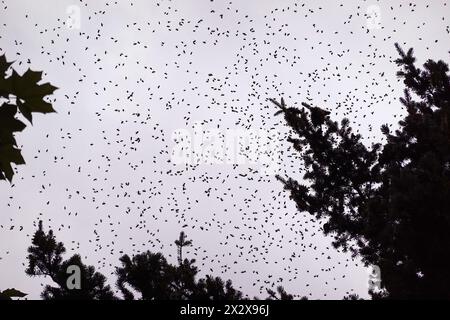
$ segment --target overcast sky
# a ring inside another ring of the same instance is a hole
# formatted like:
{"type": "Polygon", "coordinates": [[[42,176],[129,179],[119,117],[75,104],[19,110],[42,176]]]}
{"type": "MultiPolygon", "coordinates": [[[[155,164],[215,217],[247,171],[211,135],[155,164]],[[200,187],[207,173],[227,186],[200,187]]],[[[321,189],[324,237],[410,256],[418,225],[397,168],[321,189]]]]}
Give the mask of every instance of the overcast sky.
{"type": "Polygon", "coordinates": [[[59,88],[51,99],[58,113],[35,117],[34,124],[17,136],[27,164],[18,168],[12,184],[0,183],[0,288],[15,287],[29,294],[29,298],[39,298],[42,283],[52,283],[42,278],[30,278],[25,275],[26,256],[37,221],[42,220],[46,229],[51,228],[68,249],[67,255],[80,253],[86,263],[93,265],[114,283],[113,271],[122,253],[135,254],[145,250],[160,251],[176,262],[173,241],[183,229],[194,244],[185,256],[196,259],[202,275],[209,273],[230,279],[248,295],[265,297],[265,288],[281,284],[291,293],[318,299],[341,298],[349,292],[367,296],[368,270],[356,259],[331,247],[331,238],[323,236],[320,224],[307,213],[299,213],[273,175],[301,177],[302,169],[298,157],[285,140],[289,133],[282,118],[273,115],[277,111],[266,99],[283,97],[289,105],[298,105],[304,101],[327,108],[336,120],[346,116],[369,143],[380,139],[379,126],[384,123],[396,124],[402,112],[399,100],[404,86],[396,78],[394,42],[399,42],[405,50],[413,46],[420,65],[428,58],[449,60],[449,23],[450,5],[445,1],[421,1],[415,6],[406,1],[279,1],[257,0],[235,1],[184,0],[174,1],[46,1],[2,0],[0,11],[0,53],[15,61],[14,68],[22,73],[28,68],[44,71],[44,79],[59,88]],[[172,139],[179,132],[189,133],[193,145],[201,139],[194,131],[195,125],[222,137],[214,140],[216,151],[223,147],[221,139],[236,133],[260,136],[259,152],[268,136],[271,163],[261,154],[254,160],[236,164],[217,160],[214,164],[175,163],[172,151],[181,145],[172,139]],[[270,163],[275,169],[269,172],[263,168],[270,163]]]}

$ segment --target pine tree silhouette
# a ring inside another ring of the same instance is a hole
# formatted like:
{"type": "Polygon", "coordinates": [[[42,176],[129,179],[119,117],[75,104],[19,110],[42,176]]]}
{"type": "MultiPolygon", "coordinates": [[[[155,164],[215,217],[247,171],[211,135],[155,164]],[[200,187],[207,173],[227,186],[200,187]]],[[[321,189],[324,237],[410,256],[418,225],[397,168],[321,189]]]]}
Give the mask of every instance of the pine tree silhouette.
{"type": "MultiPolygon", "coordinates": [[[[233,287],[231,280],[223,281],[220,277],[208,276],[197,280],[198,268],[194,265],[195,260],[182,259],[182,248],[191,245],[192,241],[186,239],[186,235],[182,232],[175,242],[178,246],[178,265],[171,265],[161,253],[144,252],[131,257],[125,254],[120,258],[121,266],[116,267],[116,285],[125,300],[139,299],[144,300],[238,300],[243,299],[243,293],[233,287]]],[[[38,228],[33,237],[32,244],[28,249],[28,267],[25,272],[30,276],[49,276],[57,286],[46,285],[40,297],[46,300],[61,299],[104,300],[113,300],[118,299],[106,283],[106,278],[92,266],[87,266],[83,264],[79,255],[74,255],[65,261],[63,255],[66,250],[63,243],[57,241],[52,230],[44,233],[42,221],[40,221],[38,228]],[[67,286],[70,275],[67,271],[70,266],[78,266],[81,271],[80,289],[72,289],[67,286]]],[[[20,292],[9,289],[0,298],[19,297],[20,292]]]]}
{"type": "Polygon", "coordinates": [[[105,285],[106,279],[103,275],[95,271],[94,266],[87,266],[83,264],[79,255],[74,255],[65,261],[62,256],[66,250],[62,242],[57,242],[52,230],[47,233],[44,232],[42,222],[40,220],[38,228],[33,237],[32,244],[28,249],[28,267],[25,272],[31,276],[49,276],[57,286],[46,285],[41,295],[44,300],[72,300],[76,299],[85,300],[111,300],[115,298],[109,286],[105,285]],[[72,289],[67,285],[70,274],[68,271],[69,266],[78,266],[81,272],[80,289],[72,289]]]}
{"type": "Polygon", "coordinates": [[[225,282],[219,277],[208,276],[203,279],[195,280],[199,271],[195,265],[195,260],[183,259],[183,248],[192,245],[192,241],[188,240],[185,233],[181,232],[178,240],[176,240],[178,266],[168,263],[161,253],[155,253],[147,252],[136,255],[131,258],[127,255],[121,257],[122,266],[115,269],[118,277],[117,284],[125,299],[135,299],[135,296],[130,289],[138,292],[143,300],[216,300],[235,300],[242,299],[242,294],[239,290],[234,289],[230,280],[225,282]]]}
{"type": "Polygon", "coordinates": [[[187,236],[185,234],[183,230],[180,234],[179,239],[175,241],[175,243],[178,249],[178,261],[179,265],[182,265],[183,259],[182,253],[183,247],[192,245],[192,241],[188,240],[186,240],[187,236]]]}
{"type": "MultiPolygon", "coordinates": [[[[278,286],[276,292],[271,289],[267,289],[267,293],[269,294],[268,300],[293,300],[293,296],[290,294],[288,294],[282,286],[278,286]],[[277,295],[278,293],[278,297],[277,295]]],[[[304,300],[306,300],[306,298],[301,299],[304,300]]]]}
{"type": "Polygon", "coordinates": [[[400,58],[395,61],[401,70],[396,74],[402,78],[406,87],[404,97],[400,99],[407,112],[406,117],[399,122],[399,129],[392,133],[386,124],[381,129],[387,141],[384,145],[380,143],[365,146],[360,135],[353,132],[346,118],[339,123],[329,119],[328,114],[324,113],[319,118],[311,108],[287,108],[283,99],[280,112],[297,136],[288,138],[303,160],[298,164],[306,167],[303,184],[291,178],[278,177],[295,202],[299,211],[308,212],[319,219],[326,219],[322,231],[334,237],[334,246],[351,252],[362,259],[365,264],[379,266],[381,273],[381,283],[383,290],[370,291],[374,298],[417,299],[450,298],[450,133],[449,129],[450,95],[450,83],[447,64],[442,61],[427,60],[422,69],[416,67],[412,48],[406,53],[396,44],[400,58]]]}

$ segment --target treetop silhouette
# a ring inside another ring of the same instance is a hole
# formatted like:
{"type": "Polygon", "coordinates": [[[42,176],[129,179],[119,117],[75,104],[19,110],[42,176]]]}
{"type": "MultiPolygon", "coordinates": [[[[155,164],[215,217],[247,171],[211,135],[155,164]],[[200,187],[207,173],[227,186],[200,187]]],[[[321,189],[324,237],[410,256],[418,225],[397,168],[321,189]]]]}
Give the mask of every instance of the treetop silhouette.
{"type": "Polygon", "coordinates": [[[400,56],[395,62],[401,68],[397,74],[405,83],[404,97],[400,99],[407,112],[406,117],[399,122],[399,129],[392,133],[387,124],[380,129],[388,141],[384,144],[378,143],[367,146],[363,143],[362,136],[353,132],[349,120],[345,118],[339,123],[330,119],[328,113],[303,105],[305,108],[286,107],[283,98],[280,104],[273,101],[281,110],[276,114],[282,114],[295,135],[287,139],[301,156],[301,164],[306,170],[301,183],[291,178],[278,177],[301,212],[307,212],[324,221],[323,232],[334,237],[334,246],[351,252],[362,259],[365,264],[380,266],[383,291],[371,293],[374,298],[386,297],[403,299],[426,298],[450,298],[450,209],[450,133],[448,124],[450,113],[450,83],[447,64],[442,61],[427,60],[422,69],[416,67],[412,49],[405,52],[396,44],[400,56]]]}
{"type": "MultiPolygon", "coordinates": [[[[162,254],[148,251],[130,257],[126,254],[119,258],[121,264],[115,271],[117,289],[125,300],[240,300],[245,298],[242,292],[234,288],[231,280],[224,281],[220,277],[209,275],[197,280],[199,270],[195,265],[195,259],[182,259],[182,248],[191,245],[192,241],[188,240],[185,233],[181,232],[178,240],[175,241],[178,253],[178,265],[171,265],[162,254]]],[[[84,265],[80,257],[77,253],[65,261],[63,255],[66,251],[64,245],[56,239],[51,229],[46,233],[43,229],[42,222],[39,222],[38,229],[33,236],[32,243],[28,250],[28,266],[26,273],[31,276],[49,276],[57,286],[46,285],[41,295],[45,300],[62,299],[108,300],[119,299],[106,283],[106,277],[95,271],[95,267],[84,265]],[[69,288],[67,284],[70,275],[67,271],[70,266],[78,266],[81,271],[80,289],[69,288]]],[[[287,294],[282,287],[278,287],[278,298],[274,291],[268,290],[269,295],[268,299],[292,299],[292,295],[287,294]]]]}

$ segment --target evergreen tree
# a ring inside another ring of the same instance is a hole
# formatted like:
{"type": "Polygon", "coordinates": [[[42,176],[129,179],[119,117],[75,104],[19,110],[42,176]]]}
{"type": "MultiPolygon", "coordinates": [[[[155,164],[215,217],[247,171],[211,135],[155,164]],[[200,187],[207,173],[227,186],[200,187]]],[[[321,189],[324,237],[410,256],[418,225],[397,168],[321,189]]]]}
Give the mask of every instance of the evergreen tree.
{"type": "Polygon", "coordinates": [[[192,241],[188,240],[186,240],[187,237],[183,231],[180,233],[179,239],[175,241],[175,245],[177,246],[178,250],[178,262],[181,266],[183,260],[182,251],[184,246],[190,246],[192,245],[192,241]]]}
{"type": "Polygon", "coordinates": [[[155,300],[159,299],[172,300],[237,300],[242,298],[242,294],[239,290],[234,289],[230,280],[225,282],[219,277],[208,276],[203,279],[195,280],[199,269],[194,265],[195,260],[183,259],[183,247],[192,245],[192,241],[188,240],[184,232],[180,232],[179,239],[174,242],[177,246],[178,259],[178,266],[168,263],[161,253],[155,253],[148,252],[139,254],[131,258],[127,255],[121,257],[122,266],[116,269],[116,273],[118,277],[117,286],[121,291],[125,299],[135,299],[134,295],[127,287],[127,286],[140,293],[142,300],[155,300]]]}
{"type": "Polygon", "coordinates": [[[307,212],[324,221],[323,232],[334,237],[334,247],[350,251],[368,265],[376,265],[380,267],[382,291],[371,292],[374,298],[414,299],[419,298],[450,298],[450,136],[449,125],[450,99],[450,83],[447,64],[442,61],[427,60],[422,69],[416,67],[412,48],[406,53],[396,44],[400,57],[396,62],[401,69],[397,74],[403,79],[406,87],[404,97],[400,99],[408,114],[399,123],[399,129],[392,133],[386,124],[380,129],[388,141],[384,145],[380,143],[365,146],[360,135],[353,132],[348,119],[344,119],[339,123],[329,119],[328,113],[309,108],[289,108],[283,103],[277,103],[288,125],[297,136],[288,139],[301,156],[301,164],[306,170],[301,183],[291,178],[279,177],[300,211],[307,212]]]}
{"type": "Polygon", "coordinates": [[[174,289],[171,285],[171,271],[168,263],[163,255],[159,253],[154,254],[149,251],[136,255],[131,258],[127,255],[122,256],[120,259],[122,266],[116,268],[116,274],[118,278],[116,284],[126,300],[134,300],[135,296],[130,289],[127,288],[128,286],[140,294],[142,300],[158,300],[162,299],[166,300],[171,298],[174,293],[174,289]]]}
{"type": "MultiPolygon", "coordinates": [[[[124,255],[120,258],[121,266],[116,268],[117,281],[116,285],[125,300],[239,300],[244,299],[243,293],[233,287],[231,280],[224,281],[219,277],[208,275],[204,278],[197,279],[198,269],[195,265],[195,260],[182,259],[182,248],[191,245],[192,241],[187,239],[186,235],[181,231],[179,239],[175,241],[178,253],[178,265],[171,265],[161,253],[144,252],[133,256],[124,255]]],[[[106,282],[106,278],[92,267],[83,264],[79,255],[74,255],[66,261],[62,258],[66,250],[62,242],[57,242],[52,230],[45,234],[41,221],[39,222],[39,226],[33,237],[32,244],[29,249],[27,274],[31,276],[49,276],[57,286],[47,285],[41,295],[45,300],[61,299],[106,300],[116,299],[106,282]],[[78,266],[81,271],[80,289],[69,288],[71,274],[68,271],[70,266],[78,266]]],[[[267,290],[269,294],[269,299],[283,299],[292,300],[292,295],[286,293],[283,288],[278,287],[279,298],[272,290],[267,290]]]]}
{"type": "Polygon", "coordinates": [[[79,255],[74,255],[65,261],[62,256],[66,250],[62,242],[57,242],[52,230],[47,233],[43,231],[42,221],[40,221],[38,229],[35,233],[32,240],[32,245],[28,249],[28,267],[25,272],[31,276],[49,276],[57,286],[46,285],[41,295],[44,300],[59,299],[106,300],[114,299],[113,293],[108,285],[105,285],[106,279],[103,275],[95,271],[94,267],[83,264],[79,255]],[[77,266],[80,271],[80,284],[79,288],[71,288],[68,284],[71,273],[68,271],[70,266],[77,266]]]}
{"type": "MultiPolygon", "coordinates": [[[[278,286],[277,288],[277,292],[276,292],[271,289],[267,289],[267,294],[268,292],[269,296],[267,299],[268,300],[293,300],[293,295],[287,293],[283,287],[282,286],[278,286]],[[278,293],[278,297],[277,295],[278,293]]],[[[308,298],[304,297],[300,300],[308,300],[306,299],[308,298]]]]}

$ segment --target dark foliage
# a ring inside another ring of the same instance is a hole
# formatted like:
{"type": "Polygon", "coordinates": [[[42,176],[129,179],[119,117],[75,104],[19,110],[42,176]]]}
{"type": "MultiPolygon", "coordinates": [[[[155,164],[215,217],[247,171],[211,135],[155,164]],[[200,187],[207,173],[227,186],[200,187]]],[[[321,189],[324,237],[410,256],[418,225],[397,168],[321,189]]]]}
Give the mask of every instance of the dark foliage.
{"type": "Polygon", "coordinates": [[[12,300],[12,298],[21,298],[26,296],[27,294],[13,288],[11,288],[1,291],[0,292],[0,301],[12,300]]]}
{"type": "Polygon", "coordinates": [[[234,289],[230,280],[225,282],[219,277],[208,276],[197,281],[196,280],[198,269],[194,266],[195,260],[183,259],[183,248],[192,245],[192,241],[188,240],[184,232],[181,232],[178,240],[174,241],[177,247],[178,258],[178,267],[168,263],[162,254],[158,253],[154,254],[150,252],[143,253],[135,256],[131,259],[128,255],[124,255],[121,259],[122,267],[117,268],[116,273],[118,277],[117,285],[126,299],[134,299],[134,295],[126,288],[126,284],[136,291],[140,293],[141,299],[146,300],[166,299],[185,300],[237,300],[242,299],[242,294],[239,290],[234,289]]]}
{"type": "Polygon", "coordinates": [[[374,298],[388,297],[400,299],[431,298],[450,299],[450,133],[449,129],[450,97],[450,85],[447,63],[428,60],[422,69],[416,67],[412,49],[406,53],[397,45],[400,58],[395,61],[401,69],[398,74],[404,81],[406,87],[404,97],[400,99],[407,113],[395,132],[391,132],[386,124],[381,130],[387,139],[385,144],[364,145],[361,135],[353,133],[347,118],[338,123],[329,119],[328,113],[304,104],[304,108],[287,108],[283,101],[277,104],[287,123],[297,136],[288,139],[302,156],[302,164],[306,169],[303,184],[291,178],[279,177],[300,211],[309,213],[324,221],[323,232],[333,236],[335,247],[350,250],[367,264],[380,266],[383,292],[372,292],[374,298]]]}
{"type": "Polygon", "coordinates": [[[74,255],[65,261],[62,256],[66,251],[64,246],[61,242],[57,242],[52,230],[47,233],[44,232],[41,221],[39,227],[33,237],[32,244],[28,249],[28,267],[25,272],[31,276],[49,276],[57,286],[46,285],[41,295],[43,299],[48,300],[54,299],[63,300],[75,299],[86,300],[109,300],[114,299],[113,293],[108,285],[105,285],[106,279],[103,275],[95,271],[94,267],[83,264],[79,255],[74,255]],[[69,289],[67,285],[67,281],[70,275],[67,271],[69,266],[78,266],[81,271],[81,289],[69,289]]]}
{"type": "Polygon", "coordinates": [[[21,120],[17,119],[18,111],[32,124],[32,113],[48,113],[55,112],[51,103],[44,100],[45,97],[52,94],[57,88],[48,83],[38,84],[41,80],[42,72],[38,72],[28,69],[23,75],[19,75],[14,69],[8,77],[8,71],[12,63],[6,61],[5,54],[0,57],[0,180],[7,180],[12,181],[14,173],[13,168],[11,164],[20,165],[25,163],[20,150],[17,146],[14,134],[23,130],[26,126],[21,120]]]}
{"type": "MultiPolygon", "coordinates": [[[[278,286],[277,288],[277,292],[274,291],[270,289],[267,289],[267,291],[269,295],[268,300],[293,300],[293,296],[292,295],[287,293],[282,286],[278,286]],[[278,292],[278,296],[277,294],[278,292]]],[[[304,297],[300,300],[308,300],[306,299],[308,298],[304,297]]]]}
{"type": "MultiPolygon", "coordinates": [[[[175,241],[178,249],[178,265],[171,265],[161,253],[153,253],[149,251],[133,256],[124,255],[120,258],[121,266],[116,268],[117,279],[116,284],[124,299],[129,300],[139,299],[144,300],[239,300],[244,299],[243,293],[233,287],[231,280],[224,281],[219,277],[208,275],[204,278],[197,279],[198,271],[194,260],[183,259],[183,248],[192,245],[192,241],[186,239],[186,235],[181,231],[179,239],[175,241]]],[[[31,276],[49,276],[57,286],[47,285],[41,295],[45,299],[75,299],[92,300],[117,299],[106,282],[106,278],[92,267],[83,264],[79,255],[75,255],[67,260],[62,259],[66,249],[61,242],[57,242],[51,229],[47,234],[43,229],[42,222],[40,222],[29,249],[27,274],[31,276]],[[66,272],[71,265],[79,266],[81,271],[81,278],[80,289],[69,289],[67,284],[70,273],[66,272]]],[[[285,292],[283,288],[278,287],[278,297],[272,290],[268,290],[269,295],[268,299],[284,299],[291,300],[293,296],[285,292]]]]}

